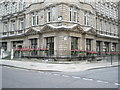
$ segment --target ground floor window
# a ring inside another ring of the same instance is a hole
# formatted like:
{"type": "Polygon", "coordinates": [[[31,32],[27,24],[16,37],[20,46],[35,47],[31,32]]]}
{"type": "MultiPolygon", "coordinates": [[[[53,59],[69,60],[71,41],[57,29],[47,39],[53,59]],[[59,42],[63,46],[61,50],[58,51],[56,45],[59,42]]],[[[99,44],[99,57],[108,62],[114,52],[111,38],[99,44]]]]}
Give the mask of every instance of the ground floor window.
{"type": "Polygon", "coordinates": [[[55,55],[54,54],[54,37],[47,37],[46,40],[46,46],[48,49],[47,56],[55,55]]]}
{"type": "Polygon", "coordinates": [[[86,51],[91,51],[91,39],[86,39],[86,51]]]}
{"type": "MultiPolygon", "coordinates": [[[[37,47],[37,38],[33,39],[31,39],[31,47],[32,49],[36,49],[37,47]]],[[[33,51],[32,50],[31,55],[37,55],[37,51],[33,51]]]]}
{"type": "MultiPolygon", "coordinates": [[[[23,44],[23,41],[13,41],[13,48],[20,48],[18,47],[19,43],[21,46],[23,44]]],[[[21,48],[22,48],[23,47],[21,47],[21,48]]]]}
{"type": "Polygon", "coordinates": [[[2,47],[6,52],[7,48],[7,42],[2,42],[2,47]]]}
{"type": "Polygon", "coordinates": [[[100,47],[100,41],[96,41],[96,50],[100,56],[101,49],[100,51],[100,49],[101,45],[100,47]]]}
{"type": "Polygon", "coordinates": [[[104,45],[105,49],[104,47],[105,51],[104,49],[105,52],[109,52],[110,50],[109,42],[104,42],[104,45]]]}
{"type": "Polygon", "coordinates": [[[116,45],[118,44],[114,43],[112,45],[112,51],[116,51],[116,45]]]}
{"type": "MultiPolygon", "coordinates": [[[[78,48],[78,37],[71,37],[71,50],[79,49],[78,48]]],[[[78,54],[72,51],[71,54],[71,55],[75,55],[76,56],[78,54]]]]}

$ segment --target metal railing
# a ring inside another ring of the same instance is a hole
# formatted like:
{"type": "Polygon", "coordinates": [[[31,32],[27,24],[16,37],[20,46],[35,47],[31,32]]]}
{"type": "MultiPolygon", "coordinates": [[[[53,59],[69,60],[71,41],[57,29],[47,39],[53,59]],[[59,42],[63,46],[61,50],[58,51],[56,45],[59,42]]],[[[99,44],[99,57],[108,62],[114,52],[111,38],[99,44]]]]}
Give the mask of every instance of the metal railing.
{"type": "Polygon", "coordinates": [[[14,50],[14,57],[28,58],[32,58],[47,59],[52,59],[56,61],[57,60],[69,60],[67,61],[78,60],[76,61],[81,60],[96,61],[106,60],[107,61],[112,61],[110,60],[114,61],[118,61],[119,60],[120,52],[116,51],[118,52],[112,52],[114,51],[108,52],[99,52],[99,53],[95,51],[86,51],[80,50],[82,51],[76,50],[56,50],[52,51],[52,54],[50,50],[46,49],[38,49],[40,50],[34,49],[30,49],[32,50],[14,50]]]}

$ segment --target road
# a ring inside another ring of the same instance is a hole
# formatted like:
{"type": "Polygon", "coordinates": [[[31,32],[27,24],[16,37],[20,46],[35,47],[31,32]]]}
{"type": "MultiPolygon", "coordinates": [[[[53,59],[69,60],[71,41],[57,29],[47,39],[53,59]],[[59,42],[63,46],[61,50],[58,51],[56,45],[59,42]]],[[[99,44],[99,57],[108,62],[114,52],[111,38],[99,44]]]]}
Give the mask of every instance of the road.
{"type": "Polygon", "coordinates": [[[118,88],[119,84],[118,83],[118,67],[105,68],[99,69],[90,70],[86,71],[76,72],[55,72],[41,71],[37,71],[27,70],[16,68],[3,66],[2,69],[2,87],[5,88],[118,88]]]}

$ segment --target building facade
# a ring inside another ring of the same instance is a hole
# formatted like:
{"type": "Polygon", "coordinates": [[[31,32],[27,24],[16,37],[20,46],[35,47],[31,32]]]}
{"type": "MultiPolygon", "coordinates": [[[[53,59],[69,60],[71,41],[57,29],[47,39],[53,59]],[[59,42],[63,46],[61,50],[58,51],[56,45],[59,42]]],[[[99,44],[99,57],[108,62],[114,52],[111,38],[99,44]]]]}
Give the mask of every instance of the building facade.
{"type": "Polygon", "coordinates": [[[102,1],[90,2],[83,0],[74,0],[74,2],[73,2],[69,0],[61,0],[56,2],[55,0],[34,0],[28,1],[21,0],[17,1],[3,0],[0,4],[0,28],[1,48],[2,48],[7,51],[11,51],[11,49],[20,48],[32,48],[36,49],[39,48],[43,49],[47,48],[49,51],[48,53],[42,52],[32,52],[31,55],[50,56],[68,56],[72,55],[72,50],[98,51],[100,55],[103,52],[117,51],[118,49],[118,42],[119,38],[118,31],[118,9],[117,2],[108,2],[102,1]]]}

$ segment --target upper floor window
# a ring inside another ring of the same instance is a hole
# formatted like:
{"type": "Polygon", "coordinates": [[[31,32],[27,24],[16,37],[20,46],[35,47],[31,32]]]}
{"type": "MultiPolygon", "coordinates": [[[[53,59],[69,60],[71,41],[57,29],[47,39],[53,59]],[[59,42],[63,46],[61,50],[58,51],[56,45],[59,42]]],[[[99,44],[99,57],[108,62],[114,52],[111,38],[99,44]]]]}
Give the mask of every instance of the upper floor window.
{"type": "Polygon", "coordinates": [[[8,23],[6,22],[4,22],[4,32],[8,32],[8,23]]]}
{"type": "Polygon", "coordinates": [[[77,21],[77,11],[75,7],[74,10],[74,14],[73,19],[76,23],[77,21]]]}
{"type": "Polygon", "coordinates": [[[20,0],[19,5],[19,9],[20,11],[24,9],[25,8],[25,4],[24,0],[20,0]]]}
{"type": "Polygon", "coordinates": [[[51,18],[50,19],[51,15],[50,8],[48,8],[47,15],[47,22],[50,22],[51,18]]]}
{"type": "Polygon", "coordinates": [[[31,0],[32,3],[37,3],[38,0],[31,0]]]}
{"type": "Polygon", "coordinates": [[[4,6],[3,14],[6,15],[9,13],[9,4],[7,2],[4,6]]]}
{"type": "Polygon", "coordinates": [[[70,7],[70,21],[72,21],[72,7],[70,7]]]}
{"type": "Polygon", "coordinates": [[[52,7],[52,20],[55,21],[56,19],[56,8],[54,7],[52,7]]]}
{"type": "Polygon", "coordinates": [[[33,12],[32,15],[32,26],[38,25],[39,23],[39,19],[38,12],[33,12]]]}
{"type": "Polygon", "coordinates": [[[11,31],[15,31],[15,21],[11,21],[11,31]]]}
{"type": "Polygon", "coordinates": [[[87,18],[88,20],[87,16],[87,12],[84,12],[84,25],[88,25],[88,24],[87,20],[88,22],[87,18]]]}
{"type": "Polygon", "coordinates": [[[100,30],[102,30],[102,20],[100,20],[100,30]]]}
{"type": "Polygon", "coordinates": [[[22,30],[24,29],[24,22],[23,18],[21,19],[20,20],[20,25],[19,29],[22,30]]]}
{"type": "Polygon", "coordinates": [[[12,13],[15,13],[16,11],[17,6],[16,2],[13,2],[12,5],[12,13]]]}

